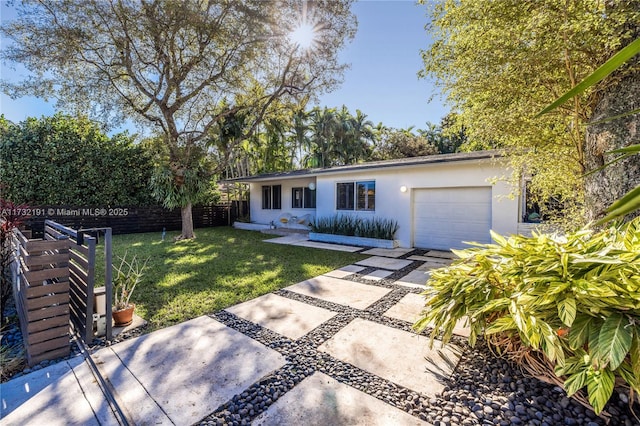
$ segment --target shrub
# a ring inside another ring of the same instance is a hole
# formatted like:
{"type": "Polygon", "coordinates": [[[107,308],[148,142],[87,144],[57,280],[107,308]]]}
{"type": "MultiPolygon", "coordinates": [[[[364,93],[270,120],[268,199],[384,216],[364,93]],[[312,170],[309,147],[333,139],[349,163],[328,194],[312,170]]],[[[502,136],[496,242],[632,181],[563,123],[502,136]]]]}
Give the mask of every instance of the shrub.
{"type": "Polygon", "coordinates": [[[479,335],[485,335],[489,344],[500,353],[508,356],[538,377],[563,384],[568,394],[580,397],[580,391],[586,387],[589,403],[597,414],[601,412],[612,394],[616,379],[631,388],[631,394],[640,392],[640,220],[597,232],[586,229],[564,236],[536,234],[532,237],[514,236],[507,239],[493,233],[494,243],[455,252],[459,258],[449,267],[433,270],[428,284],[426,307],[422,318],[413,326],[419,330],[432,326],[431,341],[442,332],[445,343],[450,339],[457,319],[467,318],[471,329],[469,341],[472,346],[479,335]]]}
{"type": "Polygon", "coordinates": [[[375,217],[369,219],[365,219],[355,216],[338,214],[333,216],[317,218],[312,227],[312,232],[331,234],[372,238],[389,240],[393,240],[399,227],[398,223],[394,220],[375,217]]]}
{"type": "Polygon", "coordinates": [[[124,133],[108,138],[96,124],[85,118],[73,118],[59,113],[51,117],[29,118],[18,124],[14,124],[0,116],[0,183],[5,184],[2,197],[16,203],[27,203],[33,206],[62,205],[79,206],[140,206],[156,204],[150,194],[149,184],[153,166],[150,156],[141,146],[134,144],[133,138],[124,133]]]}

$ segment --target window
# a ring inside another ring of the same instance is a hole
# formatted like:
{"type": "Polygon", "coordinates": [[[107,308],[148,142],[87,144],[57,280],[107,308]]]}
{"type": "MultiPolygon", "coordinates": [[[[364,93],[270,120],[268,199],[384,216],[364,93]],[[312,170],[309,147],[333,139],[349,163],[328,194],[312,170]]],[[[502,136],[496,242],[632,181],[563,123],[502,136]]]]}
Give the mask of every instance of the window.
{"type": "Polygon", "coordinates": [[[316,191],[308,188],[297,187],[292,189],[292,208],[316,208],[316,191]]]}
{"type": "Polygon", "coordinates": [[[316,208],[316,189],[312,190],[308,188],[304,188],[304,199],[303,197],[304,203],[304,208],[316,208]]]}
{"type": "Polygon", "coordinates": [[[357,192],[357,201],[356,210],[375,210],[375,181],[368,181],[364,182],[356,182],[357,192]]]}
{"type": "Polygon", "coordinates": [[[271,186],[262,186],[262,209],[271,209],[271,186]]]}
{"type": "Polygon", "coordinates": [[[292,188],[292,208],[302,208],[303,206],[303,189],[301,188],[292,188]]]}
{"type": "Polygon", "coordinates": [[[338,183],[336,192],[337,196],[336,203],[336,210],[354,210],[354,183],[350,183],[338,183]]]}
{"type": "Polygon", "coordinates": [[[262,186],[262,209],[281,209],[281,185],[274,185],[272,186],[262,186]]]}
{"type": "Polygon", "coordinates": [[[526,223],[538,223],[546,221],[554,217],[560,217],[563,213],[564,207],[560,197],[550,197],[541,199],[535,195],[531,189],[531,180],[525,180],[521,198],[521,222],[526,223]]]}
{"type": "Polygon", "coordinates": [[[337,183],[336,190],[336,210],[350,210],[373,211],[375,210],[375,181],[361,181],[359,182],[337,183]]]}

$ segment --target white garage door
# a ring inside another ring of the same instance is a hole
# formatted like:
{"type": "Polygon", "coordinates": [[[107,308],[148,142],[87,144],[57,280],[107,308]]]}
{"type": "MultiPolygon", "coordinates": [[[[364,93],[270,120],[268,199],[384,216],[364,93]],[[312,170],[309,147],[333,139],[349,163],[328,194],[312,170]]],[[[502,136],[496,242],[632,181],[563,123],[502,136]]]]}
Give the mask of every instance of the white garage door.
{"type": "Polygon", "coordinates": [[[487,243],[491,241],[489,231],[491,227],[491,187],[463,187],[459,188],[447,188],[419,189],[414,191],[413,218],[414,246],[420,248],[426,248],[446,250],[453,248],[464,248],[469,246],[463,244],[462,241],[469,241],[487,243]]]}

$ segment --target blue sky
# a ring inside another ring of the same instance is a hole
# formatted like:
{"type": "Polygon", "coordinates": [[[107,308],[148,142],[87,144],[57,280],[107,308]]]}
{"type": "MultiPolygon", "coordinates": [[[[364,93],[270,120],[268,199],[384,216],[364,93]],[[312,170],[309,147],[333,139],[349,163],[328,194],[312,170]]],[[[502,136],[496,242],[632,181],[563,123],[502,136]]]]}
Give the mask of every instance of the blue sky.
{"type": "MultiPolygon", "coordinates": [[[[412,126],[425,129],[427,121],[437,124],[450,109],[443,105],[437,91],[429,81],[417,79],[417,74],[422,65],[420,50],[427,47],[430,41],[424,29],[427,20],[425,6],[416,5],[413,1],[398,0],[378,1],[366,0],[354,4],[352,9],[358,20],[358,30],[354,40],[339,54],[342,62],[351,63],[351,68],[345,72],[343,85],[333,92],[322,96],[318,106],[340,107],[344,104],[353,113],[359,108],[375,124],[381,122],[388,127],[405,128],[412,126]]],[[[53,115],[54,107],[40,99],[29,97],[13,100],[2,93],[0,100],[0,111],[10,120],[17,122],[31,116],[53,115]]],[[[13,80],[20,77],[20,68],[15,71],[5,64],[1,64],[0,78],[13,80]]],[[[11,19],[14,14],[2,1],[2,20],[11,19]]]]}

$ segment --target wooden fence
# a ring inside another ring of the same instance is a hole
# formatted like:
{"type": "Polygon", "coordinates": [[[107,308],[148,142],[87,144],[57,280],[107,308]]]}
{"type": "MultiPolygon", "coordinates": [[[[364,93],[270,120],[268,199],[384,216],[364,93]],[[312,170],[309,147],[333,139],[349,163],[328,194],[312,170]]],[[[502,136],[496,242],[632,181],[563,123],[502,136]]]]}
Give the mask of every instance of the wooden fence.
{"type": "MultiPolygon", "coordinates": [[[[106,207],[47,206],[43,207],[31,207],[27,209],[31,216],[26,222],[27,226],[34,231],[34,236],[43,237],[45,220],[51,220],[74,229],[101,228],[111,228],[114,235],[119,234],[150,232],[160,232],[164,229],[168,231],[181,229],[181,214],[180,209],[167,210],[162,207],[106,207]]],[[[227,205],[194,206],[192,211],[195,228],[223,226],[229,226],[239,217],[248,215],[248,202],[244,201],[240,202],[235,201],[227,205]]]]}
{"type": "Polygon", "coordinates": [[[14,240],[16,256],[14,266],[14,296],[21,327],[28,364],[32,366],[44,360],[57,358],[68,355],[70,342],[69,331],[70,307],[69,302],[70,274],[69,263],[71,242],[66,238],[49,241],[28,240],[20,231],[14,230],[14,240]]]}
{"type": "MultiPolygon", "coordinates": [[[[87,343],[91,343],[97,335],[94,329],[94,314],[97,310],[95,304],[95,273],[97,238],[82,231],[78,231],[49,220],[45,224],[45,240],[51,240],[66,239],[69,243],[69,274],[70,318],[73,325],[82,339],[87,343]]],[[[93,233],[100,231],[104,234],[105,258],[105,286],[106,305],[100,309],[105,308],[106,325],[106,337],[108,341],[112,338],[111,303],[112,288],[111,271],[111,232],[110,228],[85,230],[93,233]]]]}

